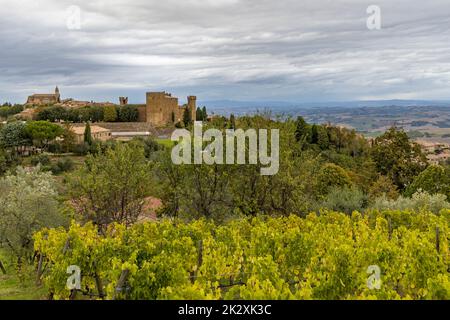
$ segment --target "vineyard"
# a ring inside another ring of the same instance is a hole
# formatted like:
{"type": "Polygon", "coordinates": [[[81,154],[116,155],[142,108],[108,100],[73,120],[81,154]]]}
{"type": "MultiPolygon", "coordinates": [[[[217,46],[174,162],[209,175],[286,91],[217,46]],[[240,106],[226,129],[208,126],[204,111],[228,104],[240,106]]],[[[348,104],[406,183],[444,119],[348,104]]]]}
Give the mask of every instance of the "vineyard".
{"type": "Polygon", "coordinates": [[[175,220],[137,224],[129,228],[119,224],[111,225],[103,235],[90,223],[83,226],[73,222],[69,229],[45,229],[34,235],[35,247],[38,258],[38,275],[48,288],[53,299],[450,299],[449,254],[449,236],[450,210],[444,210],[438,215],[425,211],[372,211],[362,214],[355,212],[351,215],[324,210],[319,214],[311,214],[304,218],[294,217],[237,219],[221,225],[202,219],[187,223],[175,220]],[[67,283],[69,266],[78,266],[81,271],[81,286],[79,290],[68,290],[67,283]],[[379,266],[379,289],[368,286],[369,266],[379,266]]]}

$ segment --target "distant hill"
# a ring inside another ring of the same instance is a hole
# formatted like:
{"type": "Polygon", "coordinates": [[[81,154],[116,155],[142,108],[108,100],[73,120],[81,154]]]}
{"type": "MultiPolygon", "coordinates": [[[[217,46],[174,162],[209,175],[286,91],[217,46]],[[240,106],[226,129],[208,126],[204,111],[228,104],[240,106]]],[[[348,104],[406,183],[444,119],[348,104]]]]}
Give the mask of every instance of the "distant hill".
{"type": "Polygon", "coordinates": [[[205,105],[209,110],[226,114],[233,112],[238,113],[245,113],[252,112],[259,110],[269,109],[275,112],[291,112],[297,109],[322,108],[350,108],[373,107],[387,107],[391,106],[406,107],[430,106],[443,107],[450,107],[450,101],[424,100],[380,100],[358,101],[320,102],[298,102],[276,101],[251,101],[229,100],[211,100],[209,101],[199,101],[199,105],[205,105]]]}

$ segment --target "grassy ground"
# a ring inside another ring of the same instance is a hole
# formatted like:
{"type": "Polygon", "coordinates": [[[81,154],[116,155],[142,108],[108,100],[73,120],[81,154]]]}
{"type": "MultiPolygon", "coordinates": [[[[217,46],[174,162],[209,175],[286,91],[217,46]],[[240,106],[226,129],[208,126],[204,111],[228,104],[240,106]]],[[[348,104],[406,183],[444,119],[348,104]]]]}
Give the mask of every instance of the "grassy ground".
{"type": "Polygon", "coordinates": [[[174,142],[169,139],[162,139],[158,138],[156,139],[155,139],[158,143],[169,148],[173,147],[174,143],[174,142]]]}
{"type": "Polygon", "coordinates": [[[45,299],[47,291],[44,287],[37,287],[34,282],[34,276],[33,267],[27,268],[28,272],[24,272],[24,279],[20,280],[16,273],[14,265],[11,258],[7,256],[6,252],[2,249],[0,249],[0,259],[3,263],[8,273],[5,276],[0,270],[0,300],[38,300],[45,299]]]}

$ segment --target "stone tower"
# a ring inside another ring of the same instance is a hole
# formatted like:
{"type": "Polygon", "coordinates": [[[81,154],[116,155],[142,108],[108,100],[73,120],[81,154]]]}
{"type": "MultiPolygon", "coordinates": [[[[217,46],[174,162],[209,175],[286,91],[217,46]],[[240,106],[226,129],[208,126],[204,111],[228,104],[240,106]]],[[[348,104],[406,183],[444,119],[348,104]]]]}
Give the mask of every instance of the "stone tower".
{"type": "Polygon", "coordinates": [[[127,105],[128,103],[128,97],[119,97],[119,102],[121,106],[127,105]]]}
{"type": "Polygon", "coordinates": [[[193,122],[194,121],[196,120],[196,101],[197,97],[195,96],[189,96],[187,97],[188,101],[188,110],[191,114],[191,118],[193,122]]]}

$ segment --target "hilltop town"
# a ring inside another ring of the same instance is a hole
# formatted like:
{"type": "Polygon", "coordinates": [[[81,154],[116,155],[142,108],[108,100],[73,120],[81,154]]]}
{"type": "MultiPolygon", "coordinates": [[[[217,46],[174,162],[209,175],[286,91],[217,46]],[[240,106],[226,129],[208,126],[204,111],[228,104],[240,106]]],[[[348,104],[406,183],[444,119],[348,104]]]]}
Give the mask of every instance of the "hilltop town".
{"type": "MultiPolygon", "coordinates": [[[[138,115],[137,122],[144,122],[149,123],[155,126],[164,126],[170,124],[175,124],[182,121],[184,113],[188,112],[191,119],[195,119],[196,115],[196,96],[187,96],[187,104],[179,105],[179,100],[170,93],[162,92],[148,92],[146,95],[146,105],[137,105],[138,115]]],[[[105,107],[114,106],[114,103],[108,102],[81,101],[70,98],[66,99],[62,99],[57,85],[53,94],[34,94],[29,96],[25,104],[26,108],[19,116],[31,118],[43,107],[50,106],[67,108],[100,107],[105,107]]],[[[128,105],[128,97],[119,97],[119,105],[122,106],[128,105]]]]}
{"type": "MultiPolygon", "coordinates": [[[[125,140],[140,136],[167,137],[175,127],[183,127],[188,120],[211,120],[218,116],[207,115],[205,107],[197,109],[197,96],[188,96],[185,104],[180,104],[179,99],[168,92],[146,92],[145,97],[145,104],[132,105],[128,103],[128,97],[118,97],[118,104],[107,102],[84,101],[71,98],[62,98],[60,90],[57,86],[53,93],[44,94],[40,93],[30,95],[20,113],[15,116],[19,119],[28,120],[48,120],[58,122],[71,122],[78,140],[82,139],[86,121],[93,122],[92,133],[95,139],[103,140],[116,139],[125,140]]],[[[406,129],[409,136],[419,144],[430,162],[435,164],[447,161],[450,157],[450,117],[447,109],[441,107],[434,109],[430,107],[401,107],[343,108],[331,107],[329,108],[299,108],[288,111],[294,115],[302,115],[309,121],[316,123],[328,123],[350,128],[354,128],[370,140],[387,130],[391,126],[399,126],[406,129]]]]}

